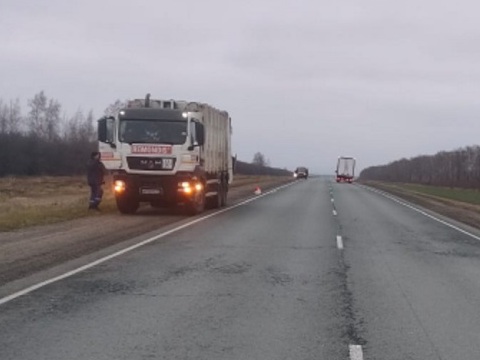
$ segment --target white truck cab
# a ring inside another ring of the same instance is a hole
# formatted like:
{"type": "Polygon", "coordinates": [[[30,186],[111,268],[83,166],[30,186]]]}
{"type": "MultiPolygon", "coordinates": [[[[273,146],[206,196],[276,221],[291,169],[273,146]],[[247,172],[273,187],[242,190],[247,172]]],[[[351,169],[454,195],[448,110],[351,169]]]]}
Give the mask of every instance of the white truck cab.
{"type": "Polygon", "coordinates": [[[142,202],[148,202],[153,206],[184,206],[192,215],[201,212],[206,205],[216,207],[225,205],[229,185],[233,177],[231,150],[231,121],[227,112],[218,110],[208,105],[195,102],[168,100],[150,100],[149,95],[144,99],[129,100],[126,108],[119,111],[116,117],[105,117],[99,120],[98,127],[99,150],[106,168],[112,173],[117,206],[121,213],[134,213],[142,202]]]}

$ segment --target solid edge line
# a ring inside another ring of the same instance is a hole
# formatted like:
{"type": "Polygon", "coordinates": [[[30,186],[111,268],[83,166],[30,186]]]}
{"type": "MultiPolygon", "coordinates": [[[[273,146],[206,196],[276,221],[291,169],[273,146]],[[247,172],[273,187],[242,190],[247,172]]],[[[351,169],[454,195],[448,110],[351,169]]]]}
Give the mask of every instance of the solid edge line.
{"type": "Polygon", "coordinates": [[[362,346],[360,345],[349,345],[349,350],[350,360],[363,360],[363,355],[362,346]]]}
{"type": "Polygon", "coordinates": [[[458,231],[463,234],[471,237],[479,241],[480,241],[480,236],[477,236],[461,228],[441,219],[434,216],[408,203],[404,202],[393,196],[385,192],[373,188],[367,187],[369,186],[360,185],[360,187],[364,188],[372,192],[377,193],[397,203],[417,212],[446,226],[458,231]]]}
{"type": "Polygon", "coordinates": [[[272,189],[258,196],[249,198],[241,202],[210,214],[206,215],[182,225],[167,231],[159,234],[128,247],[96,260],[92,262],[72,270],[60,275],[41,282],[6,296],[0,299],[0,306],[19,297],[27,294],[53,283],[67,278],[91,268],[129,252],[153,242],[203,221],[218,215],[232,210],[236,208],[252,202],[279,190],[295,184],[295,181],[272,189]]]}
{"type": "Polygon", "coordinates": [[[342,237],[339,235],[336,236],[337,243],[337,247],[340,251],[341,250],[344,248],[343,243],[342,237]]]}

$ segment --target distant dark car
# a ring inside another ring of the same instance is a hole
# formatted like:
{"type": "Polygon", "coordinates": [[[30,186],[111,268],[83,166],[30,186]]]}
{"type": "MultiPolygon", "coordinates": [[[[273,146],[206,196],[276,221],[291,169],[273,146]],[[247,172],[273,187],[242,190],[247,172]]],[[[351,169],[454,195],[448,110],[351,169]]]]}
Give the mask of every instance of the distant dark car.
{"type": "Polygon", "coordinates": [[[294,172],[294,177],[297,179],[304,178],[302,179],[307,179],[309,175],[309,173],[308,168],[304,167],[297,167],[295,171],[294,172]]]}

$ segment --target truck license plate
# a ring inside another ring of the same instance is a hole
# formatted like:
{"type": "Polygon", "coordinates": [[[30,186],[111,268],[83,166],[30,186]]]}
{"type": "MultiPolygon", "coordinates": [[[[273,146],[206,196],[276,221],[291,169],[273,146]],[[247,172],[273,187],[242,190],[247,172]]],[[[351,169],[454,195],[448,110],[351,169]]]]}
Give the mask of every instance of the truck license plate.
{"type": "Polygon", "coordinates": [[[172,169],[173,167],[173,159],[167,158],[163,158],[162,161],[162,168],[165,169],[172,169]]]}
{"type": "Polygon", "coordinates": [[[146,195],[162,194],[161,193],[161,189],[155,188],[142,188],[141,190],[141,194],[146,195]]]}

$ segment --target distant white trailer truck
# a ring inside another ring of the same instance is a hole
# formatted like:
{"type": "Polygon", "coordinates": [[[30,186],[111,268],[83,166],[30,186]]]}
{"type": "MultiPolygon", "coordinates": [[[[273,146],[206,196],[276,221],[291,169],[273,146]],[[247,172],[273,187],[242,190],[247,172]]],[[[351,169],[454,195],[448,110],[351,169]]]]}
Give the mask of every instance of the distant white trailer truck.
{"type": "Polygon", "coordinates": [[[120,110],[117,116],[104,117],[98,121],[98,131],[99,149],[103,162],[113,177],[116,202],[119,212],[128,214],[134,213],[142,202],[146,202],[155,207],[169,207],[180,206],[192,215],[202,212],[206,206],[216,208],[226,204],[229,187],[233,179],[233,168],[231,152],[231,119],[226,111],[221,111],[206,103],[172,100],[153,100],[148,93],[146,98],[128,101],[126,108],[120,110]]]}
{"type": "Polygon", "coordinates": [[[336,172],[336,182],[343,182],[352,183],[355,175],[356,158],[342,156],[338,158],[336,172]]]}

